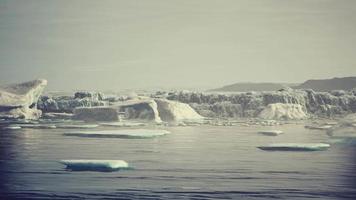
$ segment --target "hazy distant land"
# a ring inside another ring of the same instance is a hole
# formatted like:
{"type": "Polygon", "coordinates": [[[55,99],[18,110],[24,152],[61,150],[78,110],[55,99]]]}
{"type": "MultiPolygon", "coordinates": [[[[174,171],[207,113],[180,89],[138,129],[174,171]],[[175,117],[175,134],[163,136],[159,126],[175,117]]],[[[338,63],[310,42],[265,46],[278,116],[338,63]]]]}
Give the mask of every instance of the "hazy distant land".
{"type": "Polygon", "coordinates": [[[311,89],[315,91],[323,91],[323,92],[335,90],[350,90],[356,87],[356,77],[342,77],[344,78],[321,79],[316,79],[308,80],[303,83],[299,84],[295,83],[237,83],[210,90],[209,91],[233,92],[238,92],[259,91],[275,91],[281,89],[285,87],[290,87],[294,89],[311,89]]]}

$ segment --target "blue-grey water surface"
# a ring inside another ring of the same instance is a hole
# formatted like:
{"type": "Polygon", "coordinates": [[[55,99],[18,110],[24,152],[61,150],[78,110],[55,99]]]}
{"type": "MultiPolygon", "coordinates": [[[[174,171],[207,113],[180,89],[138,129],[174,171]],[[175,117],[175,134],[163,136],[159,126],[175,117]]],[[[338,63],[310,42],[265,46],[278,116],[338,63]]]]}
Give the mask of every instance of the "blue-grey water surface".
{"type": "Polygon", "coordinates": [[[333,144],[328,151],[302,152],[270,152],[259,150],[256,146],[277,142],[329,142],[329,137],[322,131],[305,129],[302,124],[289,124],[272,128],[281,130],[286,133],[276,137],[257,134],[258,130],[273,129],[269,127],[252,126],[248,127],[230,126],[211,126],[207,125],[186,127],[157,127],[171,131],[171,135],[148,139],[98,138],[91,138],[64,136],[66,129],[38,129],[0,130],[0,198],[5,199],[348,199],[356,199],[356,148],[349,145],[333,144]],[[76,172],[67,170],[58,161],[63,159],[119,159],[126,160],[134,169],[112,172],[92,172],[88,171],[76,172]]]}

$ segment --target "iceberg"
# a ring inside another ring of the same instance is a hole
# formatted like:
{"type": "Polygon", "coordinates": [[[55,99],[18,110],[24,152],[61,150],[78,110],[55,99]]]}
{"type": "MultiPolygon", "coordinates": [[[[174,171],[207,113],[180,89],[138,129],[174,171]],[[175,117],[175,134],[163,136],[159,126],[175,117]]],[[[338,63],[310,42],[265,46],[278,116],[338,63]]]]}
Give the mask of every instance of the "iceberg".
{"type": "Polygon", "coordinates": [[[274,143],[276,144],[272,144],[264,146],[259,146],[258,148],[262,150],[269,151],[319,151],[328,149],[330,146],[329,144],[321,143],[274,143]]]}
{"type": "Polygon", "coordinates": [[[283,133],[283,131],[277,130],[268,130],[264,131],[260,131],[257,133],[269,136],[277,136],[283,133]]]}
{"type": "Polygon", "coordinates": [[[75,171],[117,171],[117,170],[129,168],[129,164],[126,161],[122,160],[62,160],[58,162],[66,166],[66,168],[75,171]]]}
{"type": "Polygon", "coordinates": [[[68,136],[89,137],[93,137],[114,138],[151,138],[165,135],[170,133],[169,131],[163,130],[157,130],[137,129],[129,129],[125,130],[112,130],[92,131],[78,131],[74,132],[64,133],[64,135],[68,136]]]}
{"type": "Polygon", "coordinates": [[[184,121],[186,120],[191,121],[189,120],[194,121],[203,120],[204,118],[195,111],[190,105],[176,101],[173,101],[165,99],[154,99],[157,104],[158,112],[161,119],[166,122],[177,121],[184,121]]]}
{"type": "Polygon", "coordinates": [[[41,116],[42,112],[36,108],[37,106],[37,102],[44,89],[47,84],[46,80],[39,79],[37,80],[31,81],[19,84],[14,84],[0,87],[0,118],[11,119],[37,119],[41,116]]]}

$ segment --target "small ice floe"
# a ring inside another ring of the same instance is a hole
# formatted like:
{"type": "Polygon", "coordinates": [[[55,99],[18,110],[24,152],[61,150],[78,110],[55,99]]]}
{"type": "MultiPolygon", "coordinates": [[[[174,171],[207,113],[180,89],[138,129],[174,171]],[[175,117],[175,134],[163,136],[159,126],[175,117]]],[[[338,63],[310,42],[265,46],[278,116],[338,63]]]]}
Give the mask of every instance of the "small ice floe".
{"type": "Polygon", "coordinates": [[[132,127],[143,126],[147,125],[145,123],[133,122],[109,122],[105,123],[100,123],[100,125],[107,126],[122,127],[132,127]]]}
{"type": "Polygon", "coordinates": [[[317,126],[313,125],[307,125],[304,127],[308,129],[319,130],[327,130],[332,128],[334,126],[328,125],[324,125],[320,126],[316,125],[317,126]]]}
{"type": "Polygon", "coordinates": [[[4,130],[16,130],[21,129],[21,127],[16,125],[10,125],[5,127],[1,128],[4,130]]]}
{"type": "Polygon", "coordinates": [[[55,129],[56,127],[55,125],[51,124],[20,124],[22,125],[18,125],[22,128],[30,128],[45,129],[55,129]]]}
{"type": "Polygon", "coordinates": [[[107,172],[120,170],[121,169],[125,169],[129,168],[129,164],[126,161],[122,160],[62,160],[58,162],[62,163],[60,164],[66,165],[66,168],[73,171],[103,171],[107,172]]]}
{"type": "Polygon", "coordinates": [[[283,133],[283,131],[277,130],[266,130],[264,131],[260,131],[257,133],[262,134],[268,136],[277,136],[283,133]]]}
{"type": "Polygon", "coordinates": [[[62,125],[57,125],[57,128],[70,129],[86,129],[95,128],[99,126],[100,125],[94,124],[60,124],[62,125]]]}
{"type": "Polygon", "coordinates": [[[319,151],[328,149],[330,146],[329,144],[321,143],[274,143],[276,144],[272,144],[264,146],[260,146],[257,148],[267,151],[319,151]]]}
{"type": "Polygon", "coordinates": [[[165,135],[170,133],[169,131],[163,130],[157,130],[137,129],[128,129],[126,130],[113,130],[93,131],[80,131],[65,133],[64,135],[68,136],[89,137],[94,137],[113,138],[151,138],[165,135]]]}

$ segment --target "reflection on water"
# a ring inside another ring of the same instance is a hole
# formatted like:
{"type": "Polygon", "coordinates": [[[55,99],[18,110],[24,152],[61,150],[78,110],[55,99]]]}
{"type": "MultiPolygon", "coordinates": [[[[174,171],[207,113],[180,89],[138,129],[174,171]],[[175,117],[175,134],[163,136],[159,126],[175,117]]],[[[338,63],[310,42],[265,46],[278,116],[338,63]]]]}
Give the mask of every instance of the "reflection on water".
{"type": "Polygon", "coordinates": [[[71,199],[79,198],[138,199],[175,199],[179,198],[204,199],[271,199],[275,198],[302,199],[352,199],[356,194],[356,179],[355,175],[356,165],[356,148],[351,145],[333,144],[329,150],[313,152],[268,152],[257,149],[256,146],[264,145],[277,142],[328,142],[331,138],[323,131],[309,130],[300,125],[289,124],[277,127],[285,133],[275,137],[261,135],[256,132],[266,128],[256,126],[252,127],[223,127],[205,126],[183,127],[165,127],[171,134],[162,137],[145,139],[101,138],[89,138],[64,136],[65,129],[41,129],[1,130],[0,139],[0,170],[1,180],[0,185],[1,197],[8,199],[14,198],[71,199]],[[126,160],[134,169],[108,173],[98,172],[75,172],[67,171],[58,161],[65,159],[119,159],[126,160]]]}

